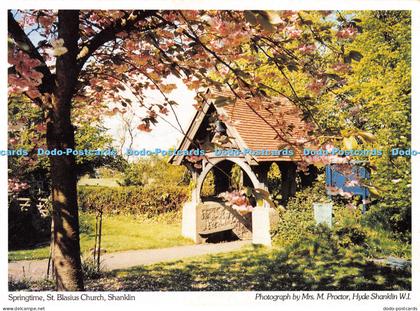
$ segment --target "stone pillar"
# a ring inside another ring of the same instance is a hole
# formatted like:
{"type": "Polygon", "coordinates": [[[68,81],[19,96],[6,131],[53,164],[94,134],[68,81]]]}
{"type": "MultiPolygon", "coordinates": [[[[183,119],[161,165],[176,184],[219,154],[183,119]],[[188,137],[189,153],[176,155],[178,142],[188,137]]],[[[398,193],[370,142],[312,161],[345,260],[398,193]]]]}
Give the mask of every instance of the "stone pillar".
{"type": "Polygon", "coordinates": [[[183,207],[182,216],[182,236],[191,239],[196,243],[199,243],[199,238],[197,224],[198,226],[197,216],[198,218],[197,211],[198,203],[191,201],[187,201],[189,202],[184,203],[183,207]]]}
{"type": "Polygon", "coordinates": [[[263,245],[267,246],[271,246],[270,223],[270,208],[261,206],[257,206],[252,212],[252,228],[253,232],[252,237],[252,243],[255,244],[263,245]]]}
{"type": "MultiPolygon", "coordinates": [[[[199,190],[196,186],[192,191],[190,201],[185,202],[183,206],[182,213],[182,226],[181,230],[184,237],[192,239],[196,243],[200,243],[200,238],[198,234],[198,216],[197,211],[198,205],[200,201],[200,195],[199,190]]],[[[197,183],[198,175],[196,170],[191,166],[187,166],[190,171],[192,175],[193,182],[197,183]]]]}

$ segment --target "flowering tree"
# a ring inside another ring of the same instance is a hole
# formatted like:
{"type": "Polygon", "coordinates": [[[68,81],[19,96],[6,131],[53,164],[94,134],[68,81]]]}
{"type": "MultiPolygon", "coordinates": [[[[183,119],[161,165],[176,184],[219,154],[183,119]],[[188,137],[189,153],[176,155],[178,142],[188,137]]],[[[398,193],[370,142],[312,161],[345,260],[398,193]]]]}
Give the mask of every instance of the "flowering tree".
{"type": "MultiPolygon", "coordinates": [[[[135,10],[123,11],[32,10],[28,11],[8,11],[9,50],[9,94],[24,94],[45,111],[45,117],[41,122],[46,128],[47,148],[61,150],[75,147],[72,110],[83,110],[86,118],[105,111],[109,114],[124,113],[129,109],[145,111],[138,121],[138,129],[149,132],[152,125],[172,111],[177,103],[168,99],[167,94],[176,87],[165,79],[170,76],[179,77],[189,88],[197,90],[196,105],[198,109],[213,99],[218,105],[235,104],[236,99],[244,99],[251,108],[263,99],[273,95],[286,96],[302,110],[305,117],[316,123],[311,106],[311,93],[301,97],[294,91],[293,84],[284,73],[286,69],[301,72],[309,81],[308,88],[314,93],[333,91],[345,84],[339,74],[348,69],[344,60],[355,53],[346,51],[344,43],[332,39],[352,40],[358,33],[356,22],[342,23],[334,28],[329,20],[324,18],[332,12],[320,12],[315,23],[311,14],[304,12],[283,11],[279,12],[253,11],[147,11],[135,10]],[[290,95],[263,81],[257,73],[259,68],[273,65],[276,70],[275,79],[281,79],[291,90],[290,95]],[[146,104],[144,94],[146,88],[160,91],[164,103],[146,104]],[[212,94],[211,88],[223,88],[230,90],[232,96],[217,96],[212,94]],[[337,73],[328,73],[331,64],[337,73]]],[[[70,154],[58,157],[50,156],[53,205],[54,245],[54,265],[58,290],[83,290],[83,280],[81,270],[75,165],[75,157],[70,154]]],[[[320,129],[308,122],[306,131],[310,133],[320,129]]],[[[287,140],[288,132],[278,132],[279,140],[287,140]]],[[[270,107],[266,107],[276,118],[283,119],[270,107]]]]}

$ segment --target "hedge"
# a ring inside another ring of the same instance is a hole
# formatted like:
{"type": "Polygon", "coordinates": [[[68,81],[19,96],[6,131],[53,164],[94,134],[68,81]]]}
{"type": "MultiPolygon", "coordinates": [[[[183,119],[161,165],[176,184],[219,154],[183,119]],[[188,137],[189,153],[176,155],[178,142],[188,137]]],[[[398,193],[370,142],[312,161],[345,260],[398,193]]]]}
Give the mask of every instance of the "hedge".
{"type": "Polygon", "coordinates": [[[78,191],[79,207],[84,211],[94,211],[101,210],[105,213],[110,214],[128,214],[137,215],[141,214],[149,216],[156,216],[167,212],[178,211],[182,209],[182,205],[188,198],[188,187],[169,184],[167,185],[135,186],[115,187],[93,186],[79,186],[78,191]]]}

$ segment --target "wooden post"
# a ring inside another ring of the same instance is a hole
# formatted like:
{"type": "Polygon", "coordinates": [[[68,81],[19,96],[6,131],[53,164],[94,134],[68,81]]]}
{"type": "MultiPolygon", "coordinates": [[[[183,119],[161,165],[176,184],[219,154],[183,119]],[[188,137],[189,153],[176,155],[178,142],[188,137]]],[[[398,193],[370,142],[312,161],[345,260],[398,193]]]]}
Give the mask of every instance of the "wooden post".
{"type": "Polygon", "coordinates": [[[294,195],[296,192],[296,179],[297,171],[296,173],[297,168],[296,164],[292,162],[288,162],[284,161],[284,162],[279,163],[279,168],[281,172],[281,176],[282,182],[281,187],[282,187],[281,191],[282,199],[282,205],[286,205],[290,197],[294,195]]]}
{"type": "Polygon", "coordinates": [[[214,165],[217,166],[213,168],[214,180],[215,186],[215,190],[216,194],[229,190],[230,182],[229,178],[230,176],[231,170],[233,166],[233,163],[229,161],[224,161],[214,165]]]}
{"type": "Polygon", "coordinates": [[[253,170],[256,174],[258,179],[261,184],[264,184],[265,190],[268,190],[268,181],[267,183],[268,176],[268,172],[272,163],[273,162],[264,162],[262,163],[261,163],[257,166],[252,166],[253,170]]]}
{"type": "Polygon", "coordinates": [[[99,216],[99,228],[98,245],[97,266],[97,270],[99,273],[100,269],[100,264],[101,248],[101,244],[102,226],[102,211],[100,211],[99,216]]]}

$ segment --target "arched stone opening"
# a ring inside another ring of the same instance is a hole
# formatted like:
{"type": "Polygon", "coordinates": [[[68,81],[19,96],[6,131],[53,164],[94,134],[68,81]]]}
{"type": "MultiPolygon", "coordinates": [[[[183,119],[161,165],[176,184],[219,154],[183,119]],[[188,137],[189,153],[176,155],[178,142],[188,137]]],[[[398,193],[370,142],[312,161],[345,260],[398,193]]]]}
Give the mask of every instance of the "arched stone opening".
{"type": "Polygon", "coordinates": [[[202,193],[204,182],[208,174],[212,171],[214,176],[215,194],[226,191],[232,190],[230,185],[231,171],[235,164],[243,175],[243,183],[255,189],[265,187],[261,183],[252,169],[242,158],[214,158],[203,164],[203,169],[198,177],[193,192],[191,205],[186,205],[185,215],[196,215],[190,221],[195,223],[195,230],[194,240],[199,243],[204,241],[208,242],[215,238],[216,242],[220,237],[220,241],[235,239],[252,239],[252,215],[251,211],[244,213],[227,204],[221,199],[214,196],[203,200],[202,193]]]}
{"type": "Polygon", "coordinates": [[[211,162],[207,162],[199,176],[197,180],[196,187],[196,203],[202,203],[202,197],[201,195],[204,182],[206,178],[210,171],[213,171],[214,177],[215,190],[215,194],[225,191],[229,191],[229,183],[230,173],[233,166],[235,164],[239,166],[244,174],[244,185],[251,186],[254,188],[264,188],[264,185],[260,183],[256,175],[250,166],[240,158],[222,158],[218,159],[212,159],[211,162]]]}

